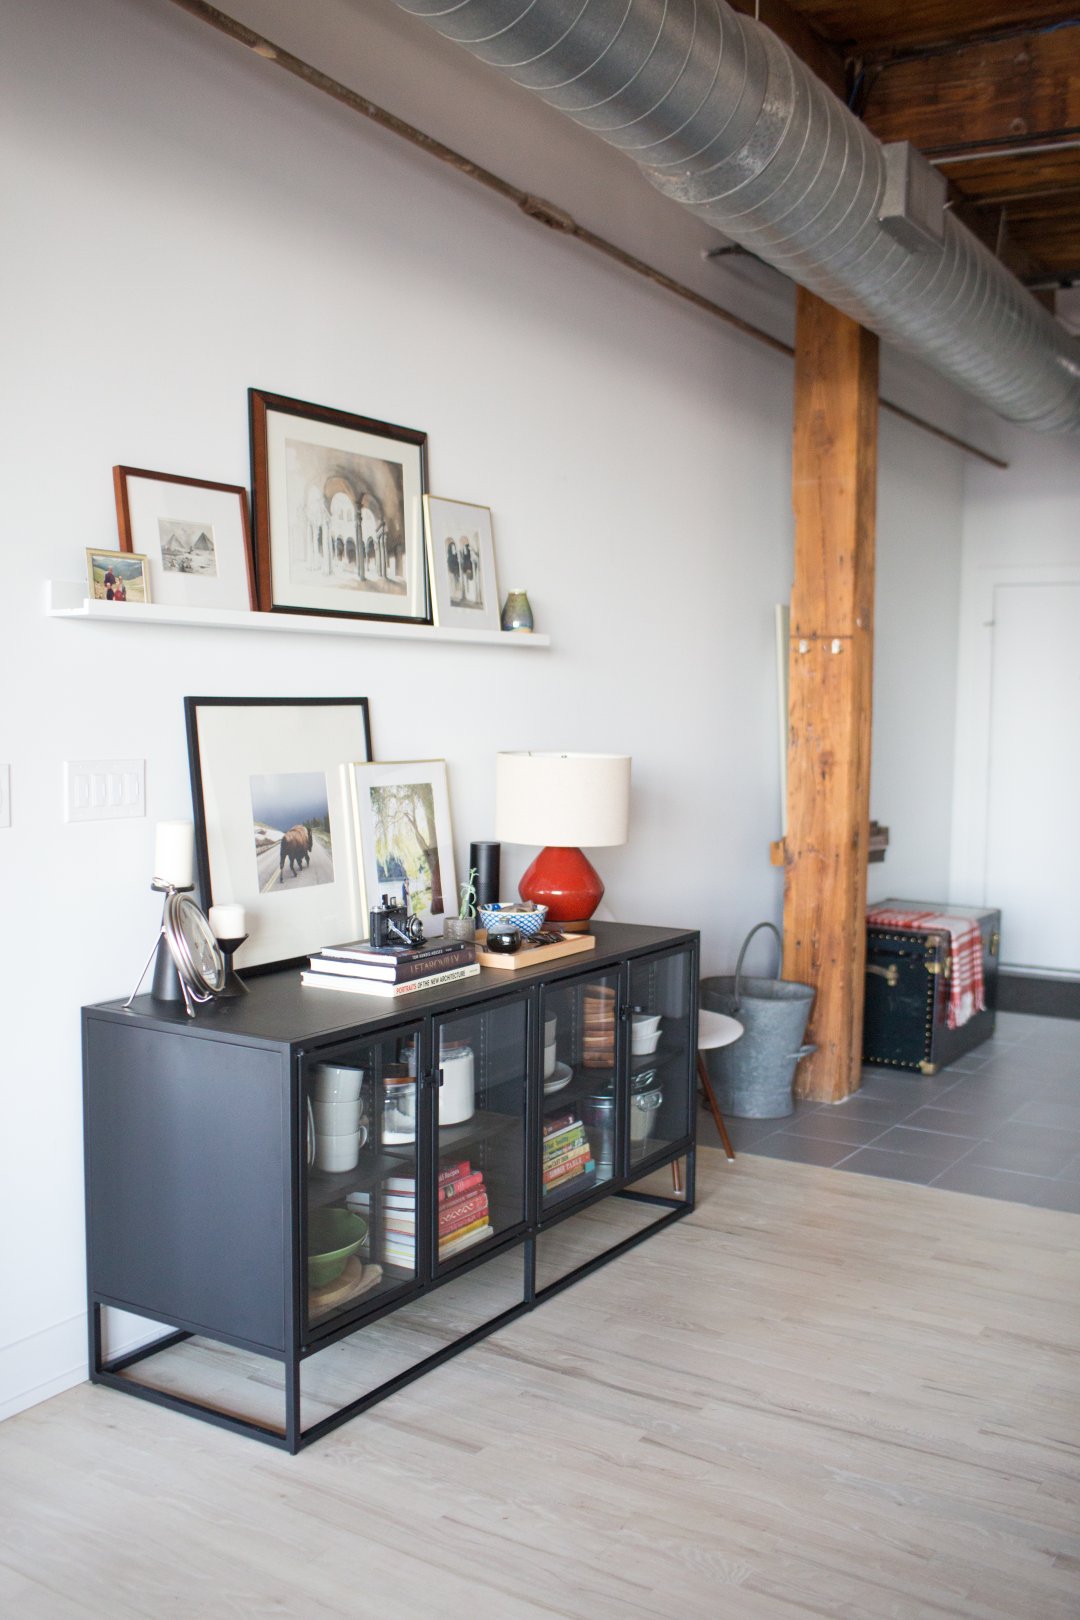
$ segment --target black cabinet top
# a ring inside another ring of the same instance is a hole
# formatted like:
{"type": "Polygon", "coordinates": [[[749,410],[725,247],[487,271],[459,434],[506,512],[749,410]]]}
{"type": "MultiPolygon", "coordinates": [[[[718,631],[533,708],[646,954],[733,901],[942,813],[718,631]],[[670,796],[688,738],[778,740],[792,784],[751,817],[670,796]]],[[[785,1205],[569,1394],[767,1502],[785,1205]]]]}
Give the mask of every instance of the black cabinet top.
{"type": "Polygon", "coordinates": [[[182,1003],[165,1003],[146,995],[137,997],[128,1011],[120,999],[84,1009],[87,1016],[114,1019],[141,1027],[184,1032],[198,1038],[295,1047],[373,1033],[383,1027],[533,986],[541,979],[554,980],[612,965],[621,960],[697,941],[697,931],[618,923],[596,923],[592,929],[597,941],[595,950],[512,972],[484,969],[476,976],[396,998],[352,994],[301,986],[299,967],[247,977],[248,995],[200,1006],[194,1018],[188,1018],[182,1003]]]}

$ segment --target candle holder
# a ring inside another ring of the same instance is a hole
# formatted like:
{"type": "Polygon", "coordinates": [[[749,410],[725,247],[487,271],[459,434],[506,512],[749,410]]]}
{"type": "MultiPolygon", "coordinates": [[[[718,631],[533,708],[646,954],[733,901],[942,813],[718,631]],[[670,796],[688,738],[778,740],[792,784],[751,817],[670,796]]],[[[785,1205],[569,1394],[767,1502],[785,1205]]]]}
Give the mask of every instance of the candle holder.
{"type": "Polygon", "coordinates": [[[225,963],[205,917],[194,901],[189,898],[193,884],[178,885],[154,877],[150,889],[164,895],[162,918],[156,940],[124,1009],[130,1009],[153,959],[154,964],[151,997],[170,1004],[182,1002],[189,1017],[194,1017],[196,1007],[221,995],[225,984],[225,963]]]}
{"type": "Polygon", "coordinates": [[[248,988],[236,972],[233,963],[233,957],[249,936],[245,933],[237,937],[227,938],[216,936],[218,945],[225,960],[225,977],[224,988],[217,994],[222,998],[234,997],[249,993],[248,988]]]}

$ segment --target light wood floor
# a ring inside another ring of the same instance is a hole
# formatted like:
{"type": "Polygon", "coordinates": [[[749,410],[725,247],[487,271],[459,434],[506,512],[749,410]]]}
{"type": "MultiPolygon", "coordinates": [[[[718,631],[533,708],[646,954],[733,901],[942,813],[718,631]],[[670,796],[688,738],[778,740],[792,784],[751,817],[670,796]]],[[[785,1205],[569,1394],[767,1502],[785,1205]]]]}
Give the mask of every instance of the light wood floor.
{"type": "Polygon", "coordinates": [[[81,1386],[0,1427],[0,1611],[27,1620],[93,1616],[225,1620],[232,1616],[365,1617],[381,1620],[785,1620],[808,1616],[902,1620],[946,1616],[1078,1620],[1080,1585],[1080,1217],[796,1164],[703,1152],[696,1214],[294,1458],[106,1390],[81,1386]]]}

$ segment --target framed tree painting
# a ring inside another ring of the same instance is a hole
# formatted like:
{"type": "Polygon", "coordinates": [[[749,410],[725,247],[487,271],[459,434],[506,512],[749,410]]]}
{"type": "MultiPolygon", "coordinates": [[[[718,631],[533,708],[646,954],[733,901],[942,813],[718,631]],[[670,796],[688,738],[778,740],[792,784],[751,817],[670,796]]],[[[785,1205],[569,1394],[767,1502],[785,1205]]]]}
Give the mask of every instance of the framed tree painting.
{"type": "Polygon", "coordinates": [[[239,902],[244,907],[248,936],[238,955],[238,968],[279,965],[366,932],[354,837],[351,776],[356,760],[371,758],[369,712],[366,698],[268,698],[186,697],[185,704],[200,891],[203,905],[239,902]]]}
{"type": "Polygon", "coordinates": [[[353,769],[354,806],[366,911],[381,903],[383,895],[405,905],[408,915],[419,917],[427,934],[440,934],[445,915],[457,915],[457,890],[445,761],[436,760],[391,763],[357,763],[353,769]]]}
{"type": "Polygon", "coordinates": [[[253,567],[246,491],[242,487],[117,465],[113,473],[121,549],[147,557],[152,600],[158,605],[249,610],[255,606],[253,567]]]}
{"type": "Polygon", "coordinates": [[[490,508],[426,494],[424,499],[434,619],[437,626],[467,629],[500,630],[500,613],[490,508]]]}
{"type": "Polygon", "coordinates": [[[259,606],[263,609],[430,624],[422,505],[426,482],[426,433],[253,389],[249,391],[259,606]]]}

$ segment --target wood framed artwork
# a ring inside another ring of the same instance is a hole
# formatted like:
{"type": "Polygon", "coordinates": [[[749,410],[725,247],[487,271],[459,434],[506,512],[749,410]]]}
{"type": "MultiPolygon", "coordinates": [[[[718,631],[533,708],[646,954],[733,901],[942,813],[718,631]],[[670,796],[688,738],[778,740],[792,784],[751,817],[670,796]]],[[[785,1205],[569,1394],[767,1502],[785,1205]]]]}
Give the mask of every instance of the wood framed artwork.
{"type": "Polygon", "coordinates": [[[352,773],[356,830],[365,900],[365,914],[381,902],[383,894],[404,905],[409,915],[419,917],[428,936],[441,933],[444,917],[457,915],[457,890],[445,760],[427,760],[389,763],[356,763],[352,773]]]}
{"type": "Polygon", "coordinates": [[[280,965],[365,932],[354,837],[351,778],[354,762],[371,758],[369,712],[367,698],[271,698],[185,697],[185,706],[199,882],[203,905],[239,902],[244,908],[249,937],[239,953],[238,968],[280,965]]]}
{"type": "Polygon", "coordinates": [[[487,507],[425,494],[424,505],[434,623],[442,627],[499,631],[501,625],[495,566],[491,513],[487,507]]]}
{"type": "Polygon", "coordinates": [[[109,551],[86,548],[89,599],[96,601],[146,603],[151,601],[148,560],[145,556],[123,551],[109,551]]]}
{"type": "Polygon", "coordinates": [[[426,434],[346,412],[252,389],[249,396],[259,606],[263,609],[430,624],[422,501],[426,486],[426,434]]]}
{"type": "Polygon", "coordinates": [[[164,605],[248,610],[255,607],[254,578],[247,495],[243,487],[118,465],[112,469],[121,549],[147,556],[153,602],[164,605]]]}

